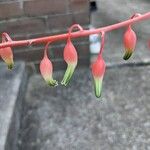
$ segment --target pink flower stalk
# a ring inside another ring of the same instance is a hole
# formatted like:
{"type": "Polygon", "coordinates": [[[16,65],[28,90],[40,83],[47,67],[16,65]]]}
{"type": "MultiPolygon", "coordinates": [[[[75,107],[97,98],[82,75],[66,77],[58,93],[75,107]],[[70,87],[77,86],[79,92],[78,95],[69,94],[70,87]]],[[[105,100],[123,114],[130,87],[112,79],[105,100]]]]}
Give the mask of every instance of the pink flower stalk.
{"type": "Polygon", "coordinates": [[[52,63],[48,57],[47,54],[47,52],[49,42],[46,46],[44,53],[44,56],[41,62],[40,63],[40,71],[43,78],[49,86],[57,86],[58,84],[58,82],[57,81],[53,79],[52,75],[53,71],[53,67],[52,63]]]}
{"type": "Polygon", "coordinates": [[[61,84],[66,86],[69,82],[72,76],[77,65],[78,57],[76,50],[71,41],[70,38],[68,38],[67,43],[64,49],[64,59],[67,64],[67,69],[65,73],[62,82],[61,80],[61,84]]]}
{"type": "Polygon", "coordinates": [[[135,33],[132,29],[130,25],[129,25],[124,35],[123,40],[124,45],[125,49],[125,54],[123,58],[125,60],[129,59],[130,58],[132,54],[135,49],[137,38],[135,33]]]}
{"type": "MultiPolygon", "coordinates": [[[[0,55],[1,57],[7,65],[9,67],[7,68],[11,70],[13,68],[14,64],[13,57],[13,53],[11,47],[4,47],[6,48],[1,48],[0,51],[0,55]]],[[[3,33],[2,36],[2,43],[8,42],[6,41],[6,37],[8,41],[11,41],[10,37],[5,33],[3,33]]]]}
{"type": "Polygon", "coordinates": [[[94,88],[95,94],[97,98],[101,97],[102,86],[103,78],[105,73],[105,69],[106,67],[105,62],[102,57],[103,56],[99,57],[98,57],[96,61],[92,64],[92,73],[94,80],[94,88]]]}

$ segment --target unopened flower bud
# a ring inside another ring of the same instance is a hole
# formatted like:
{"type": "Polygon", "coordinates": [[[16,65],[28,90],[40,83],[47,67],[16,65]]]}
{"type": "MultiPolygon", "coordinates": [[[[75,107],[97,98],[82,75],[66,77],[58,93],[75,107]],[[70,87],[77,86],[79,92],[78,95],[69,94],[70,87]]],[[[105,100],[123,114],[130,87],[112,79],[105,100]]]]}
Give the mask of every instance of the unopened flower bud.
{"type": "Polygon", "coordinates": [[[106,66],[104,61],[102,57],[102,56],[98,58],[97,59],[92,65],[92,73],[94,81],[94,89],[96,97],[99,98],[101,96],[102,86],[103,79],[105,72],[105,70],[106,66]]]}
{"type": "Polygon", "coordinates": [[[131,26],[128,26],[128,27],[124,35],[123,40],[124,45],[125,49],[125,54],[123,58],[125,60],[126,60],[130,58],[132,54],[135,49],[137,39],[136,36],[135,32],[132,30],[131,26]]]}
{"type": "Polygon", "coordinates": [[[47,55],[44,55],[44,56],[41,62],[40,63],[40,71],[42,76],[46,82],[49,86],[57,86],[58,84],[58,82],[57,81],[53,79],[52,75],[53,71],[53,67],[51,62],[49,58],[48,59],[47,55]]]}
{"type": "Polygon", "coordinates": [[[78,58],[76,50],[70,39],[70,37],[67,41],[67,43],[64,49],[64,53],[63,56],[64,54],[64,59],[67,64],[67,69],[65,73],[62,82],[61,80],[61,84],[66,86],[69,82],[72,76],[77,65],[78,58]]]}

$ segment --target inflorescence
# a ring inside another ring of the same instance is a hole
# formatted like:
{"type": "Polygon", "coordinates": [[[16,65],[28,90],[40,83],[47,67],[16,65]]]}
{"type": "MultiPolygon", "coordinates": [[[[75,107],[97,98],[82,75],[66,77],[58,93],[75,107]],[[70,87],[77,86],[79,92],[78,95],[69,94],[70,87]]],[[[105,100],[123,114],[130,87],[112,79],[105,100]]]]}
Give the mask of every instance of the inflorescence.
{"type": "Polygon", "coordinates": [[[58,85],[58,81],[54,80],[53,77],[53,66],[51,61],[48,57],[48,49],[49,45],[56,41],[61,40],[66,40],[66,45],[64,49],[63,55],[64,59],[67,64],[67,68],[63,78],[61,82],[62,85],[67,86],[70,81],[73,74],[76,68],[78,61],[78,55],[76,50],[71,40],[72,38],[76,38],[86,36],[88,36],[92,34],[100,34],[101,38],[101,45],[99,53],[95,62],[91,65],[91,69],[93,77],[94,83],[94,89],[96,97],[99,98],[101,95],[103,78],[105,73],[106,66],[105,62],[103,58],[103,54],[105,41],[105,34],[110,31],[115,30],[119,28],[126,27],[126,30],[123,37],[123,44],[125,49],[125,53],[123,57],[124,60],[128,60],[132,55],[135,49],[137,40],[136,33],[133,31],[132,26],[133,24],[143,20],[150,19],[150,12],[147,13],[142,15],[137,13],[138,14],[135,14],[129,19],[125,21],[112,25],[96,29],[90,30],[84,30],[79,24],[75,24],[70,27],[67,34],[63,34],[45,37],[33,39],[17,41],[13,41],[7,33],[2,33],[2,42],[0,45],[0,55],[1,57],[7,65],[8,69],[12,69],[14,65],[12,47],[19,46],[25,46],[33,44],[37,44],[46,43],[45,49],[44,49],[43,53],[43,57],[40,63],[40,71],[43,78],[49,86],[56,86],[58,85]],[[78,29],[80,31],[73,32],[74,29],[78,29]]]}

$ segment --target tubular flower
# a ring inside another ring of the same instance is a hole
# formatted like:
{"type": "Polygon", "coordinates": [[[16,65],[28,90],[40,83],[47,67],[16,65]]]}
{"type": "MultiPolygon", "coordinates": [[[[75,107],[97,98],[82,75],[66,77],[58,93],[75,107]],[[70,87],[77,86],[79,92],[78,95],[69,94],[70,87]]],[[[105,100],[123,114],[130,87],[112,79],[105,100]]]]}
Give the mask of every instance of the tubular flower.
{"type": "Polygon", "coordinates": [[[65,73],[62,82],[61,80],[61,84],[66,86],[69,82],[72,76],[77,65],[78,57],[76,50],[71,41],[70,38],[68,38],[67,43],[64,49],[64,53],[63,56],[64,54],[64,59],[67,64],[67,69],[65,73]]]}
{"type": "MultiPolygon", "coordinates": [[[[11,70],[13,68],[14,64],[13,57],[13,53],[11,47],[8,47],[0,49],[0,55],[1,57],[7,65],[9,67],[7,68],[11,70]]],[[[5,36],[5,32],[4,34],[2,37],[2,43],[6,42],[6,38],[5,40],[6,37],[3,37],[5,36]]]]}
{"type": "Polygon", "coordinates": [[[46,49],[45,50],[44,56],[41,62],[40,63],[40,71],[43,78],[49,86],[57,86],[58,84],[59,83],[55,80],[54,80],[52,76],[53,70],[52,62],[50,60],[47,56],[46,49]]]}
{"type": "Polygon", "coordinates": [[[105,62],[102,57],[103,56],[99,57],[98,57],[96,61],[92,64],[92,73],[94,81],[94,88],[95,94],[97,98],[101,97],[102,86],[103,78],[103,77],[105,73],[105,69],[106,67],[105,62]]]}
{"type": "Polygon", "coordinates": [[[135,49],[137,39],[136,36],[135,32],[132,30],[131,26],[128,26],[128,27],[124,35],[123,40],[124,45],[125,49],[125,54],[123,58],[125,60],[126,60],[130,58],[132,54],[135,49]]]}

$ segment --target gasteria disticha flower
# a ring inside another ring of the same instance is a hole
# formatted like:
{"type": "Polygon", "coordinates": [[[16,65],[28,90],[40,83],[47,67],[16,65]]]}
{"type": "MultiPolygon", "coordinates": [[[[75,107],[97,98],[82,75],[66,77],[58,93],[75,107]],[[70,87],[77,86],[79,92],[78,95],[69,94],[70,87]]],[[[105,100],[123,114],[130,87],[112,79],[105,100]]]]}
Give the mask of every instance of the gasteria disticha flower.
{"type": "Polygon", "coordinates": [[[101,95],[102,87],[103,77],[105,73],[105,69],[106,67],[105,62],[102,57],[103,56],[99,57],[98,57],[96,61],[93,63],[91,67],[92,67],[92,73],[94,81],[94,89],[96,97],[99,98],[101,95]]]}
{"type": "MultiPolygon", "coordinates": [[[[7,65],[8,67],[8,69],[12,69],[14,65],[13,57],[13,53],[11,47],[4,47],[6,48],[1,48],[0,51],[0,55],[1,57],[7,65]]],[[[6,38],[5,35],[8,36],[7,34],[3,33],[2,38],[2,43],[7,42],[5,38],[6,38]]],[[[8,40],[10,40],[9,38],[8,40]]]]}
{"type": "Polygon", "coordinates": [[[72,76],[77,65],[78,57],[76,50],[74,46],[71,41],[70,36],[67,41],[67,43],[64,49],[64,53],[63,56],[64,54],[64,59],[67,64],[67,69],[65,73],[62,82],[61,80],[61,84],[66,86],[69,82],[72,76]]]}
{"type": "Polygon", "coordinates": [[[125,60],[129,59],[130,58],[132,54],[135,49],[137,38],[135,33],[132,29],[130,25],[128,26],[123,38],[123,41],[125,49],[125,54],[123,58],[125,60]]]}
{"type": "Polygon", "coordinates": [[[54,86],[58,85],[58,82],[55,80],[54,80],[52,76],[53,72],[53,67],[52,63],[48,57],[47,54],[48,43],[47,45],[44,52],[44,56],[41,62],[40,63],[40,71],[42,76],[46,82],[49,86],[54,86]]]}

